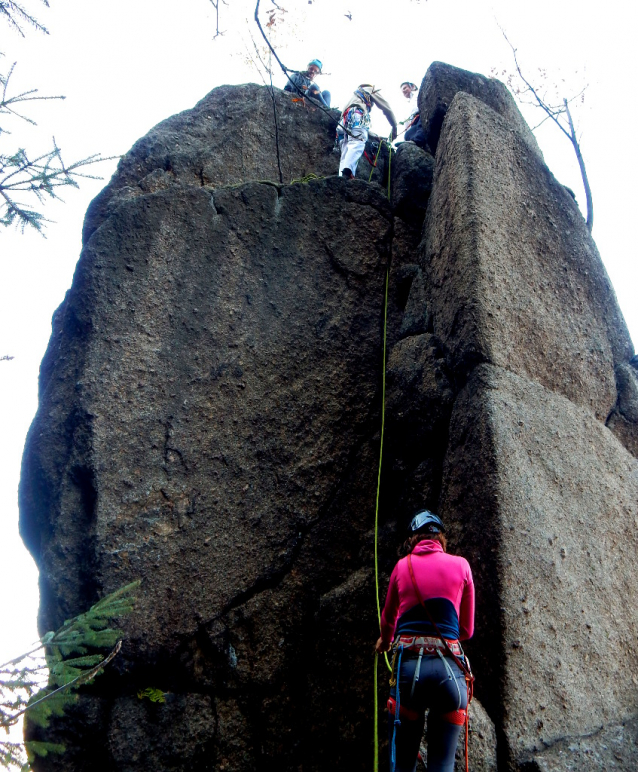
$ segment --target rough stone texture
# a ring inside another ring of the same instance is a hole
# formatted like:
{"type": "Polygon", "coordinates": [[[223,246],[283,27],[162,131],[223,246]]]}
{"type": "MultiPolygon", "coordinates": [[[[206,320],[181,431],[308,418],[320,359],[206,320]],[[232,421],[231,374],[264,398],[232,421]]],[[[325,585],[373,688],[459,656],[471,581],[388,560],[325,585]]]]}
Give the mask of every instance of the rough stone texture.
{"type": "Polygon", "coordinates": [[[474,567],[478,579],[479,619],[486,620],[468,646],[470,656],[492,678],[479,681],[479,695],[491,716],[502,716],[502,730],[514,760],[563,738],[589,734],[605,724],[613,724],[633,716],[638,699],[638,595],[635,582],[635,561],[638,544],[638,464],[609,431],[586,410],[534,382],[497,367],[483,365],[476,369],[454,405],[444,483],[443,516],[454,523],[453,538],[474,567]]]}
{"type": "Polygon", "coordinates": [[[388,308],[388,350],[405,334],[416,334],[427,331],[422,323],[426,315],[425,297],[423,293],[416,299],[418,292],[417,287],[422,286],[423,278],[420,266],[416,263],[419,243],[421,239],[421,222],[409,223],[399,217],[394,217],[392,248],[392,258],[390,266],[388,308]],[[410,307],[410,322],[406,321],[408,304],[410,307]],[[404,325],[414,332],[403,332],[404,325]],[[418,308],[413,307],[415,303],[419,304],[418,308]],[[417,282],[413,290],[412,285],[417,282]]]}
{"type": "MultiPolygon", "coordinates": [[[[129,198],[177,185],[218,187],[253,180],[279,181],[277,162],[273,106],[270,89],[251,84],[239,86],[223,86],[213,90],[193,108],[163,121],[137,142],[121,160],[111,181],[90,205],[85,220],[83,237],[84,243],[114,207],[129,198]]],[[[294,95],[274,88],[283,183],[314,173],[320,177],[338,173],[339,155],[332,152],[339,111],[330,111],[334,119],[307,100],[305,105],[292,101],[294,95]]]]}
{"type": "Polygon", "coordinates": [[[412,143],[405,142],[400,145],[393,159],[391,171],[392,176],[391,185],[391,202],[396,215],[415,223],[422,224],[432,186],[434,163],[434,158],[428,153],[412,143]]]}
{"type": "Polygon", "coordinates": [[[469,94],[480,100],[501,115],[508,124],[511,130],[515,131],[534,153],[542,159],[542,154],[534,136],[521,114],[511,94],[503,83],[494,78],[490,78],[440,62],[435,62],[430,65],[423,80],[419,93],[419,111],[427,142],[432,153],[436,153],[438,143],[444,118],[457,92],[463,92],[469,94]]]}
{"type": "MultiPolygon", "coordinates": [[[[135,678],[193,700],[201,690],[216,700],[215,749],[227,760],[226,769],[247,769],[276,760],[291,769],[309,756],[306,748],[339,735],[340,715],[318,716],[313,723],[308,683],[331,659],[308,657],[318,636],[314,614],[321,598],[362,566],[372,566],[372,551],[361,557],[359,541],[373,524],[382,333],[383,287],[392,223],[389,203],[371,185],[336,179],[278,188],[256,182],[232,189],[173,188],[135,197],[118,207],[85,246],[70,293],[56,316],[51,346],[42,367],[41,406],[28,441],[22,487],[22,533],[41,566],[42,627],[50,629],[99,595],[137,577],[145,578],[139,608],[126,622],[126,653],[119,668],[137,670],[135,678]],[[232,750],[241,735],[245,748],[232,750]]],[[[123,671],[104,730],[110,737],[133,710],[123,671]]],[[[371,731],[368,704],[343,741],[345,755],[356,756],[371,731]]],[[[374,605],[370,596],[370,625],[357,624],[351,644],[368,648],[375,635],[374,605]]],[[[370,666],[348,683],[348,694],[369,693],[370,666]]],[[[104,768],[128,769],[130,752],[122,749],[104,768]]],[[[169,768],[190,769],[187,756],[169,768]]]]}
{"type": "Polygon", "coordinates": [[[634,720],[600,730],[584,737],[562,740],[536,756],[534,760],[521,766],[521,772],[582,772],[582,770],[619,770],[632,770],[636,768],[636,758],[638,754],[638,721],[634,720]]]}
{"type": "Polygon", "coordinates": [[[426,219],[427,238],[424,270],[434,334],[444,340],[452,368],[461,382],[478,362],[487,361],[527,376],[590,410],[604,422],[617,401],[614,365],[629,361],[634,352],[610,282],[575,202],[528,146],[501,116],[472,96],[459,91],[448,112],[438,151],[434,186],[426,219]]]}
{"type": "Polygon", "coordinates": [[[450,414],[454,397],[449,381],[444,360],[433,337],[426,333],[405,338],[394,346],[387,362],[387,382],[386,405],[388,413],[388,435],[390,444],[395,437],[401,444],[401,454],[405,455],[411,452],[410,444],[414,442],[417,448],[426,440],[428,444],[441,443],[442,447],[438,452],[444,452],[450,414]]]}

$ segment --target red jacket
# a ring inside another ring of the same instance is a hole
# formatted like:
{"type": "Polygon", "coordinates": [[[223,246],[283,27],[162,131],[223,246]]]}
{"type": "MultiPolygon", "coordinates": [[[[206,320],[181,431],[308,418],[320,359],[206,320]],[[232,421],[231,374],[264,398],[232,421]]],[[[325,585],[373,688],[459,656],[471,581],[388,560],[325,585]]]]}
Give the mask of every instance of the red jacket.
{"type": "MultiPolygon", "coordinates": [[[[418,588],[428,610],[445,638],[464,640],[471,638],[474,630],[474,612],[475,604],[473,580],[470,566],[464,558],[446,554],[438,541],[424,540],[417,544],[412,553],[412,564],[418,588]]],[[[381,620],[381,634],[384,644],[388,645],[396,635],[437,635],[420,603],[413,584],[406,557],[399,561],[392,572],[381,620]]]]}

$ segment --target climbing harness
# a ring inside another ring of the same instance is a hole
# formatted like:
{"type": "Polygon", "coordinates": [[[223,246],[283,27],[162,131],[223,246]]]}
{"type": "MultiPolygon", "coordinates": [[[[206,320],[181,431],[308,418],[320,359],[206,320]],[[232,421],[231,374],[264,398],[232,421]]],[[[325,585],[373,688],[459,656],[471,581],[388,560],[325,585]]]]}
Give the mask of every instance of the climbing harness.
{"type": "MultiPolygon", "coordinates": [[[[404,650],[418,651],[422,648],[427,655],[436,654],[438,650],[447,651],[447,648],[438,637],[428,636],[411,636],[401,635],[396,639],[396,643],[402,643],[404,650]]],[[[447,646],[451,649],[454,654],[458,656],[464,656],[462,648],[460,644],[457,640],[446,640],[447,646]]]]}
{"type": "Polygon", "coordinates": [[[410,696],[413,697],[416,685],[419,679],[420,673],[421,664],[424,650],[424,646],[419,649],[419,654],[417,664],[414,675],[411,689],[410,696]]]}

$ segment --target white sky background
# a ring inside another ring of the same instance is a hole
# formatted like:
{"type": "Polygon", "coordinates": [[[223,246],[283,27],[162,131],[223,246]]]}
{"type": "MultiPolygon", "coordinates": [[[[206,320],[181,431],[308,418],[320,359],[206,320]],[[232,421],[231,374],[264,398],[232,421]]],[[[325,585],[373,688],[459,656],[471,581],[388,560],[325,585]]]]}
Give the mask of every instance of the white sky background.
{"type": "MultiPolygon", "coordinates": [[[[638,289],[637,248],[633,230],[637,199],[635,60],[638,4],[622,0],[586,5],[575,0],[495,0],[394,0],[392,4],[357,0],[282,0],[286,22],[275,30],[274,39],[285,65],[302,69],[311,57],[323,60],[325,73],[317,82],[333,93],[333,105],[342,106],[358,83],[369,82],[381,87],[400,119],[405,117],[405,103],[398,86],[405,79],[419,83],[431,61],[439,60],[487,75],[513,66],[511,53],[496,24],[497,18],[519,50],[522,65],[532,79],[542,65],[552,81],[564,79],[564,94],[570,96],[589,82],[584,105],[574,109],[594,198],[595,216],[594,235],[634,340],[638,340],[638,289]]],[[[95,153],[123,154],[157,122],[192,106],[216,85],[262,81],[245,60],[245,46],[252,47],[248,32],[258,37],[249,0],[230,0],[220,11],[223,36],[214,41],[214,10],[207,0],[111,0],[107,3],[82,0],[52,0],[49,11],[34,0],[24,0],[31,11],[51,30],[49,37],[29,30],[24,41],[1,25],[0,47],[9,62],[17,60],[14,91],[37,87],[42,94],[66,94],[65,102],[36,106],[27,113],[39,121],[37,130],[15,120],[9,127],[18,142],[30,149],[47,149],[54,134],[67,162],[95,153]]],[[[37,572],[17,533],[17,489],[24,438],[37,407],[37,371],[48,342],[51,316],[70,285],[80,249],[81,224],[86,207],[114,171],[115,161],[93,168],[106,179],[62,192],[66,203],[47,205],[44,213],[56,223],[48,225],[46,240],[34,233],[0,232],[0,354],[16,357],[0,364],[0,617],[0,662],[25,650],[36,637],[37,572]]],[[[572,188],[583,208],[584,198],[575,156],[568,142],[549,121],[536,133],[546,161],[558,180],[572,188]]],[[[379,110],[373,126],[385,136],[390,130],[379,110]]],[[[543,114],[525,111],[529,123],[535,126],[543,114]]],[[[275,85],[283,87],[286,79],[276,70],[275,85]]],[[[272,5],[262,0],[262,10],[272,5]]]]}

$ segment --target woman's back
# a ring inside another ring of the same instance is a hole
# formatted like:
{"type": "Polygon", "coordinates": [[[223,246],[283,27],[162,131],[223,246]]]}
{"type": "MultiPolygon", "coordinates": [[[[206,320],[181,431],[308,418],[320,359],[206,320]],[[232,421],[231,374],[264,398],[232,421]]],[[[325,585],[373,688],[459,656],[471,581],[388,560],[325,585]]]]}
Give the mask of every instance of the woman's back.
{"type": "Polygon", "coordinates": [[[446,638],[465,640],[473,635],[474,603],[474,591],[471,571],[468,563],[464,558],[446,554],[438,541],[426,539],[419,542],[411,553],[411,561],[418,592],[414,586],[407,557],[398,562],[391,576],[381,624],[381,631],[384,641],[390,641],[397,635],[438,635],[420,602],[419,593],[436,624],[446,638]]]}

